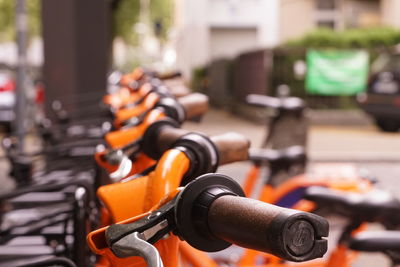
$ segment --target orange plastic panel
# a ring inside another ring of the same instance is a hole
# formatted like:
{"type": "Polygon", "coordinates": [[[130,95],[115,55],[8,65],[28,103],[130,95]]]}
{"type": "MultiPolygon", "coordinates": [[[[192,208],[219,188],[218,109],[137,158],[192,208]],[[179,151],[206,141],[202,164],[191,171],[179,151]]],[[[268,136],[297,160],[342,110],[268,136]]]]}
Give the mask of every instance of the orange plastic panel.
{"type": "Polygon", "coordinates": [[[142,123],[137,126],[131,127],[132,128],[123,129],[111,132],[105,135],[105,139],[107,143],[110,147],[115,149],[123,147],[140,138],[144,133],[149,126],[156,121],[166,116],[159,110],[155,109],[155,110],[150,111],[144,119],[142,123]]]}
{"type": "Polygon", "coordinates": [[[144,212],[143,205],[147,187],[148,177],[144,176],[128,182],[124,183],[118,183],[102,186],[98,189],[97,194],[98,197],[106,207],[110,214],[112,219],[116,222],[124,220],[128,218],[133,217],[144,212]]]}
{"type": "Polygon", "coordinates": [[[150,93],[150,94],[146,96],[143,102],[136,106],[131,108],[121,109],[120,110],[116,112],[115,116],[116,118],[114,124],[117,128],[123,122],[133,117],[139,116],[140,115],[154,107],[155,103],[156,104],[160,97],[157,93],[150,93]]]}

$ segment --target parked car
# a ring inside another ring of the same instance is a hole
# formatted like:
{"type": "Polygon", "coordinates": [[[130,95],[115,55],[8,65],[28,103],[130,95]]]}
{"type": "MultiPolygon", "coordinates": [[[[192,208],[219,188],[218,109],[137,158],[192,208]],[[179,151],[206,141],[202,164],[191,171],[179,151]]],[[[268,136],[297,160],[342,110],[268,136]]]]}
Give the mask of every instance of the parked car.
{"type": "Polygon", "coordinates": [[[400,53],[395,54],[382,54],[372,65],[371,72],[368,83],[367,92],[358,95],[357,99],[361,107],[375,119],[376,124],[381,130],[389,132],[397,132],[400,128],[400,53]]]}
{"type": "Polygon", "coordinates": [[[10,130],[12,121],[13,121],[15,116],[14,112],[15,94],[15,82],[11,74],[11,73],[4,71],[0,71],[0,125],[8,131],[10,130]]]}

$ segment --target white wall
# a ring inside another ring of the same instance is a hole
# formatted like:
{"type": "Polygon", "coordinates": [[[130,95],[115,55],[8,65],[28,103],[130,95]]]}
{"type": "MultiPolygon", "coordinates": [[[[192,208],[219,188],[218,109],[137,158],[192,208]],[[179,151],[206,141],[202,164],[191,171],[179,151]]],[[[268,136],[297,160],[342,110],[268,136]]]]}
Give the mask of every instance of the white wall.
{"type": "Polygon", "coordinates": [[[176,35],[177,65],[186,75],[190,75],[191,70],[195,67],[203,65],[213,59],[228,56],[233,56],[247,50],[271,47],[279,43],[279,0],[175,0],[175,25],[176,35]]]}
{"type": "Polygon", "coordinates": [[[284,42],[288,40],[297,38],[302,36],[306,33],[310,31],[314,28],[316,24],[315,15],[315,5],[314,0],[281,0],[280,13],[280,26],[279,30],[280,34],[280,42],[284,42]]]}
{"type": "Polygon", "coordinates": [[[399,16],[400,12],[400,1],[398,0],[381,0],[381,8],[382,20],[383,24],[392,26],[398,28],[400,28],[400,20],[399,16]]]}
{"type": "Polygon", "coordinates": [[[208,58],[208,51],[204,48],[208,48],[208,30],[206,22],[207,0],[175,0],[175,24],[176,38],[175,43],[177,58],[177,67],[184,72],[185,76],[190,76],[190,73],[193,67],[202,65],[206,63],[208,58]]]}
{"type": "MultiPolygon", "coordinates": [[[[36,37],[30,41],[27,50],[27,61],[29,65],[36,66],[41,66],[43,62],[43,42],[41,38],[36,37]]],[[[0,62],[12,66],[16,66],[18,61],[18,51],[16,42],[8,42],[0,43],[0,62]]]]}
{"type": "Polygon", "coordinates": [[[242,52],[254,49],[258,43],[258,35],[257,28],[253,27],[232,28],[228,27],[212,27],[210,30],[209,57],[210,59],[225,58],[233,58],[242,52]]]}

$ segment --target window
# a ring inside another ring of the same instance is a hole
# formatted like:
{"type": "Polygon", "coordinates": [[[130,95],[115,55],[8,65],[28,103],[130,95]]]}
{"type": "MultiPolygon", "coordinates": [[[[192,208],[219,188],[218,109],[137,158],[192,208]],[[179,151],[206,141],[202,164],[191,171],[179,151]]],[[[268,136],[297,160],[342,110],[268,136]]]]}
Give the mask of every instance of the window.
{"type": "Polygon", "coordinates": [[[337,0],[315,0],[316,5],[315,8],[315,21],[317,26],[327,28],[334,29],[338,26],[337,22],[338,18],[338,10],[339,6],[338,5],[337,0]]]}
{"type": "Polygon", "coordinates": [[[317,5],[317,9],[320,10],[332,10],[336,9],[336,5],[335,0],[318,0],[316,1],[317,5]]]}

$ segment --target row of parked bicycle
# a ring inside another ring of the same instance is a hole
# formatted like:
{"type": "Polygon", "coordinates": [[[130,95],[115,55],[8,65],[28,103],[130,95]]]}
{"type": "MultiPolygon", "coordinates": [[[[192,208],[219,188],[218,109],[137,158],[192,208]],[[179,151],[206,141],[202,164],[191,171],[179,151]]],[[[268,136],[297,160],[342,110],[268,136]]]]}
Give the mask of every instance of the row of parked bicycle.
{"type": "Polygon", "coordinates": [[[188,131],[181,127],[186,120],[199,121],[208,109],[208,99],[205,95],[183,91],[179,74],[163,75],[137,68],[133,72],[120,76],[103,99],[103,111],[89,114],[87,105],[76,117],[65,111],[60,102],[53,102],[53,118],[42,121],[38,129],[43,144],[41,151],[21,155],[16,149],[16,140],[11,136],[3,139],[2,144],[11,167],[10,175],[16,180],[17,189],[0,195],[0,266],[188,266],[199,267],[227,265],[232,266],[287,266],[297,262],[307,266],[350,267],[358,251],[374,251],[386,253],[394,265],[400,264],[400,232],[396,231],[400,223],[400,201],[385,192],[376,189],[373,181],[364,177],[335,175],[315,176],[298,173],[305,169],[307,159],[304,147],[294,146],[277,149],[270,148],[275,136],[283,135],[286,128],[281,126],[288,120],[297,129],[304,121],[305,103],[298,98],[249,95],[248,104],[275,110],[268,126],[267,138],[262,148],[249,150],[250,142],[243,136],[232,132],[210,137],[200,133],[188,131]],[[319,260],[327,251],[328,221],[316,214],[344,215],[348,220],[335,247],[328,257],[319,260]],[[216,172],[220,165],[248,160],[253,163],[242,187],[232,178],[216,172]],[[233,244],[245,248],[238,258],[215,259],[207,253],[224,250],[233,244]],[[388,231],[370,232],[366,230],[366,223],[381,223],[388,231]],[[251,200],[258,179],[263,179],[260,195],[251,200]],[[269,171],[267,177],[260,171],[266,167],[269,171]]]}

